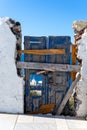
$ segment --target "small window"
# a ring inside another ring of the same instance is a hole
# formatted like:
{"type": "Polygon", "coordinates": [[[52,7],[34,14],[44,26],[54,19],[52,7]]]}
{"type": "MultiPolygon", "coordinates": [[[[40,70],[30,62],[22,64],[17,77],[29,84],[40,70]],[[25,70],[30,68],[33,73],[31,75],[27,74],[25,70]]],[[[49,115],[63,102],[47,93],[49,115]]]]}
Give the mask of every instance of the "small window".
{"type": "Polygon", "coordinates": [[[41,75],[42,74],[38,75],[34,73],[31,73],[30,76],[30,86],[42,86],[42,84],[43,76],[41,75]]]}
{"type": "Polygon", "coordinates": [[[30,96],[41,96],[42,95],[42,91],[40,90],[30,90],[30,96]]]}

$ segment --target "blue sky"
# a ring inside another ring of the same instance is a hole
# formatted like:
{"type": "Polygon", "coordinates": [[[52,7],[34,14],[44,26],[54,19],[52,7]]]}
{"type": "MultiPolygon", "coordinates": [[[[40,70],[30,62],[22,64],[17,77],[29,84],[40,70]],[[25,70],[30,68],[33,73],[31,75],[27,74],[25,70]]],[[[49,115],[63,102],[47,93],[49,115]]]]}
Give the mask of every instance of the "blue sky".
{"type": "Polygon", "coordinates": [[[52,35],[57,36],[67,36],[67,35],[71,36],[72,42],[74,41],[73,38],[74,32],[73,34],[72,24],[74,20],[87,20],[87,0],[0,0],[0,17],[2,17],[7,16],[17,20],[21,22],[22,28],[22,32],[23,36],[26,35],[41,36],[45,35],[46,36],[52,35]]]}

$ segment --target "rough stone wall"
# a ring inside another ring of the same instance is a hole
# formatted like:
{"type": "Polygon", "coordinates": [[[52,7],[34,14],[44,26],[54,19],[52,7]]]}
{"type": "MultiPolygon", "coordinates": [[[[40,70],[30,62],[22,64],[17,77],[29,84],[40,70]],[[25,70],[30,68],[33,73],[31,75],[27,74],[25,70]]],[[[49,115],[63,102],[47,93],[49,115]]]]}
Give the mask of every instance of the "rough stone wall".
{"type": "Polygon", "coordinates": [[[77,100],[76,107],[76,112],[77,116],[82,116],[80,117],[85,116],[87,116],[87,21],[76,21],[73,23],[73,27],[75,32],[75,41],[78,47],[78,52],[77,54],[78,60],[81,65],[81,73],[80,71],[81,75],[81,79],[78,83],[77,85],[76,92],[77,98],[76,96],[77,100]]]}
{"type": "MultiPolygon", "coordinates": [[[[21,50],[22,38],[21,28],[21,24],[17,21],[14,20],[10,18],[8,18],[6,22],[14,35],[15,35],[16,39],[16,45],[15,58],[15,62],[22,60],[21,59],[21,55],[19,54],[17,54],[17,50],[21,50]]],[[[17,69],[17,73],[20,77],[21,75],[21,70],[19,69],[17,69]]]]}
{"type": "MultiPolygon", "coordinates": [[[[13,113],[23,113],[24,111],[24,96],[23,83],[23,79],[18,76],[17,74],[16,63],[16,59],[17,55],[16,50],[17,45],[21,43],[21,38],[19,35],[19,39],[17,36],[17,31],[20,34],[21,34],[19,22],[17,22],[11,19],[7,18],[0,18],[0,112],[13,113]],[[19,32],[18,30],[19,27],[19,32]]],[[[19,47],[21,46],[20,44],[19,47]]]]}

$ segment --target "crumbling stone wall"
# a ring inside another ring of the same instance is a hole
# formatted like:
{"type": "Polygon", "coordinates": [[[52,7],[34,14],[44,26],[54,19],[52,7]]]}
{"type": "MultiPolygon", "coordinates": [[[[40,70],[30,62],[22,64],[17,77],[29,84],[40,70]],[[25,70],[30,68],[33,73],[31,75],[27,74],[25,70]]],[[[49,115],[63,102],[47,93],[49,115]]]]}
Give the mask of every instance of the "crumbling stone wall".
{"type": "Polygon", "coordinates": [[[76,92],[76,112],[77,116],[87,116],[87,21],[75,21],[73,24],[73,26],[75,34],[75,44],[77,44],[78,48],[77,58],[80,65],[81,65],[81,69],[80,74],[81,72],[81,78],[77,85],[76,92]]]}
{"type": "MultiPolygon", "coordinates": [[[[20,22],[14,20],[10,18],[8,18],[8,20],[6,22],[9,26],[13,34],[15,35],[16,39],[16,47],[15,58],[15,62],[22,60],[21,59],[21,54],[19,54],[18,55],[17,50],[21,50],[22,43],[22,39],[21,26],[20,22]]],[[[19,69],[17,69],[17,73],[20,77],[21,75],[21,70],[19,69]]]]}
{"type": "Polygon", "coordinates": [[[23,79],[18,76],[17,71],[16,64],[16,60],[21,60],[20,59],[20,54],[18,59],[17,58],[17,49],[20,49],[21,47],[21,30],[20,23],[13,20],[9,18],[0,18],[0,112],[13,113],[24,113],[24,91],[23,86],[24,84],[23,79]]]}

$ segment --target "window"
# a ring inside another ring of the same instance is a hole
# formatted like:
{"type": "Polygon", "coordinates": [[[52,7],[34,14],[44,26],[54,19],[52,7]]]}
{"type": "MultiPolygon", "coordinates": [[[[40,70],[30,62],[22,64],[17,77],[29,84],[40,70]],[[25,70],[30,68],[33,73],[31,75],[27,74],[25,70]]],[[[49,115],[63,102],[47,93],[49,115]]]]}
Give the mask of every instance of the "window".
{"type": "Polygon", "coordinates": [[[38,75],[34,73],[31,73],[30,76],[30,86],[42,86],[43,75],[42,74],[38,75]]]}
{"type": "Polygon", "coordinates": [[[40,90],[30,90],[30,96],[41,96],[42,95],[42,91],[40,90]]]}

